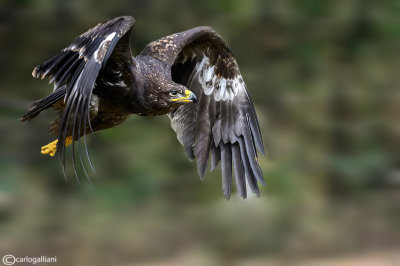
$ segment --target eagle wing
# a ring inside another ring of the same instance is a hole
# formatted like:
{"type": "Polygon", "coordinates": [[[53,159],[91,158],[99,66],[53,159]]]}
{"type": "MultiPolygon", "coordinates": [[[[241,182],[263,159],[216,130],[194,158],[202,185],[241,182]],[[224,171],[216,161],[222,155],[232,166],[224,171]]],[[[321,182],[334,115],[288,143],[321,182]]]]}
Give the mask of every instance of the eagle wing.
{"type": "Polygon", "coordinates": [[[210,27],[200,27],[168,36],[149,44],[143,52],[161,60],[171,68],[172,80],[185,86],[195,93],[198,99],[198,104],[182,105],[169,115],[172,127],[175,131],[179,140],[184,147],[187,155],[191,159],[197,159],[198,174],[203,179],[206,173],[208,161],[211,154],[211,172],[221,160],[222,178],[222,189],[225,197],[230,199],[233,167],[235,173],[236,187],[243,198],[247,197],[246,186],[246,179],[252,191],[259,196],[258,182],[265,184],[263,176],[258,162],[257,149],[264,155],[264,149],[256,113],[235,59],[223,39],[210,27]]]}
{"type": "Polygon", "coordinates": [[[34,103],[28,112],[20,119],[23,121],[31,119],[43,110],[49,108],[60,99],[64,97],[65,107],[62,114],[59,126],[57,148],[57,152],[61,157],[64,163],[65,143],[66,137],[72,133],[73,138],[78,138],[82,131],[84,132],[87,127],[91,128],[90,123],[90,103],[93,90],[97,82],[114,84],[128,80],[125,64],[131,64],[133,60],[129,46],[129,38],[130,32],[135,22],[134,18],[130,17],[118,17],[111,20],[99,24],[81,35],[68,46],[52,58],[35,68],[32,74],[37,78],[50,78],[50,83],[54,83],[54,92],[45,98],[34,103]]]}

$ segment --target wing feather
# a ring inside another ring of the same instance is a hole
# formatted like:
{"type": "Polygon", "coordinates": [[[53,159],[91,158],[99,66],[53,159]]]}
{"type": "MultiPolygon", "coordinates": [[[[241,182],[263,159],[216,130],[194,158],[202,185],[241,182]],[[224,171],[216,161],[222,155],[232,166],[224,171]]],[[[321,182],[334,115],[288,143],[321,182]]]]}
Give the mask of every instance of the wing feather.
{"type": "Polygon", "coordinates": [[[200,101],[196,104],[182,106],[169,115],[172,128],[176,131],[178,138],[186,150],[194,150],[190,157],[197,160],[199,174],[202,179],[206,172],[208,159],[211,153],[211,171],[221,162],[222,176],[222,190],[225,197],[230,199],[232,174],[234,171],[237,190],[243,198],[247,198],[246,185],[246,179],[253,193],[259,196],[259,190],[258,183],[265,184],[261,169],[258,161],[257,150],[264,155],[264,148],[256,113],[235,59],[223,40],[215,31],[208,27],[199,27],[188,31],[171,35],[149,44],[142,53],[155,57],[171,67],[171,73],[174,81],[184,85],[194,92],[200,101]],[[167,42],[174,45],[164,46],[161,54],[160,46],[167,42]]]}
{"type": "Polygon", "coordinates": [[[251,167],[249,160],[249,158],[246,152],[246,147],[242,138],[239,138],[238,143],[239,141],[239,148],[241,155],[241,157],[245,174],[248,183],[253,193],[254,193],[258,196],[260,195],[258,184],[254,174],[251,167]]]}
{"type": "MultiPolygon", "coordinates": [[[[45,109],[53,105],[56,101],[63,97],[66,104],[61,117],[58,133],[57,152],[63,162],[65,168],[65,141],[67,137],[72,135],[74,140],[78,140],[86,131],[89,127],[92,131],[90,123],[90,103],[91,97],[101,70],[107,69],[107,63],[115,63],[110,61],[114,61],[129,62],[133,59],[129,47],[129,34],[135,22],[132,17],[118,17],[111,20],[101,23],[84,33],[74,40],[71,44],[49,60],[38,66],[33,71],[33,76],[41,79],[46,78],[50,78],[50,83],[54,83],[54,90],[53,94],[40,101],[37,105],[33,105],[28,113],[23,116],[22,120],[29,120],[45,109]]],[[[75,158],[73,158],[74,170],[75,172],[75,158]]],[[[121,62],[113,65],[121,66],[121,62]]],[[[85,139],[85,147],[87,155],[86,141],[85,139]]],[[[88,158],[91,166],[90,158],[88,158]]]]}
{"type": "Polygon", "coordinates": [[[200,99],[198,104],[199,104],[198,108],[200,111],[197,116],[197,121],[195,125],[195,130],[194,135],[196,140],[194,144],[194,155],[197,160],[198,172],[201,178],[204,179],[207,168],[208,161],[210,148],[211,134],[211,130],[210,119],[208,111],[208,106],[210,101],[210,97],[203,95],[200,99]]]}
{"type": "Polygon", "coordinates": [[[246,184],[243,166],[243,163],[241,157],[240,148],[238,143],[231,144],[233,162],[235,173],[235,175],[236,187],[239,193],[242,198],[246,198],[247,197],[246,184]]]}
{"type": "Polygon", "coordinates": [[[228,199],[230,198],[231,192],[232,172],[232,158],[231,147],[227,144],[222,144],[220,145],[221,151],[221,160],[222,180],[222,189],[224,196],[228,199]]]}
{"type": "Polygon", "coordinates": [[[221,159],[221,151],[220,149],[216,147],[215,143],[214,142],[211,146],[210,150],[211,156],[211,165],[210,170],[212,171],[216,168],[218,164],[221,159]]]}

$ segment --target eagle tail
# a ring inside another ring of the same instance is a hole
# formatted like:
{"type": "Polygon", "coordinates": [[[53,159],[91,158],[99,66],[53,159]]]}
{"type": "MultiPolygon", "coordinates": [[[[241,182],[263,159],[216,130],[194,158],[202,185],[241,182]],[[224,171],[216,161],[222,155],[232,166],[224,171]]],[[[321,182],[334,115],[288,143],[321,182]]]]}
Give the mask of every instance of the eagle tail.
{"type": "Polygon", "coordinates": [[[47,109],[63,97],[65,96],[66,91],[66,87],[64,86],[55,91],[51,94],[44,98],[36,101],[30,106],[28,112],[22,116],[20,120],[24,122],[24,121],[28,121],[36,117],[42,111],[47,109]]]}

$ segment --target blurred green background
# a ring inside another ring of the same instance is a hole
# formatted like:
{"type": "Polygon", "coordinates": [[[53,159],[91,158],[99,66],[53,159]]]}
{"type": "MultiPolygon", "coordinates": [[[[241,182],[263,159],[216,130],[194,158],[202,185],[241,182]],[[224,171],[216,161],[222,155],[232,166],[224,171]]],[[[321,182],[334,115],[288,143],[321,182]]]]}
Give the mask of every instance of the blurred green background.
{"type": "Polygon", "coordinates": [[[2,0],[0,6],[0,256],[10,253],[19,256],[57,256],[58,265],[345,265],[400,265],[400,239],[400,1],[236,0],[170,1],[20,0],[2,0]],[[45,81],[35,80],[30,76],[33,68],[65,47],[77,36],[97,23],[121,15],[133,15],[137,21],[132,38],[132,49],[136,55],[149,42],[169,34],[201,25],[211,25],[226,41],[236,57],[256,107],[268,155],[259,159],[268,186],[261,188],[261,198],[250,196],[244,201],[235,193],[230,201],[224,200],[221,190],[221,173],[219,169],[207,175],[205,183],[198,178],[195,164],[188,161],[166,117],[145,118],[133,116],[119,127],[101,132],[89,144],[96,171],[92,184],[83,178],[79,185],[71,173],[65,181],[58,160],[40,154],[40,147],[53,140],[47,133],[48,123],[54,116],[54,111],[48,111],[29,123],[20,123],[19,118],[32,101],[47,95],[53,88],[45,81]]]}

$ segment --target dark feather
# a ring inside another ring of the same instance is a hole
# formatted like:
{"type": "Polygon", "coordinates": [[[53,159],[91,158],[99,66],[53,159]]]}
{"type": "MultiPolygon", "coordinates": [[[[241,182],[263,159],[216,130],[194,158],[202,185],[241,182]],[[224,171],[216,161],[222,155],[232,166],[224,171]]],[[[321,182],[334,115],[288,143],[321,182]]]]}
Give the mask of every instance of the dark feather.
{"type": "MultiPolygon", "coordinates": [[[[50,82],[55,84],[54,93],[39,102],[35,103],[27,114],[22,117],[22,120],[28,120],[32,118],[42,111],[52,106],[55,102],[64,97],[65,106],[58,125],[58,134],[57,151],[65,169],[65,142],[66,138],[72,135],[73,139],[77,140],[89,130],[93,132],[90,116],[90,100],[101,70],[105,69],[110,57],[115,59],[134,64],[129,47],[129,33],[135,22],[134,18],[128,17],[119,17],[100,24],[81,35],[77,38],[66,48],[46,62],[36,67],[32,73],[34,77],[46,78],[50,78],[50,82]]],[[[74,171],[76,176],[75,147],[73,142],[73,159],[74,171]]],[[[87,156],[90,164],[93,170],[91,161],[88,155],[85,138],[84,144],[87,156]]],[[[113,65],[121,66],[121,62],[113,65]]]]}
{"type": "Polygon", "coordinates": [[[222,179],[222,189],[224,196],[228,199],[230,199],[231,192],[232,172],[232,158],[231,149],[229,145],[227,144],[222,144],[221,142],[220,146],[221,150],[221,159],[222,179]]]}
{"type": "Polygon", "coordinates": [[[249,185],[253,193],[255,193],[258,197],[260,194],[256,178],[252,170],[247,153],[246,152],[246,147],[242,138],[239,138],[239,145],[241,156],[242,161],[245,174],[246,177],[249,185]]]}
{"type": "Polygon", "coordinates": [[[221,158],[221,152],[219,148],[219,147],[216,146],[215,143],[212,143],[210,148],[211,158],[211,164],[210,171],[213,171],[217,166],[221,158]]]}
{"type": "Polygon", "coordinates": [[[258,121],[254,107],[251,99],[249,96],[247,90],[246,93],[247,99],[249,103],[247,106],[247,112],[245,112],[249,115],[249,119],[248,119],[252,133],[254,137],[254,141],[257,148],[263,156],[265,154],[262,137],[259,126],[258,121]]]}
{"type": "Polygon", "coordinates": [[[246,198],[247,197],[246,184],[243,166],[243,161],[242,163],[240,148],[238,143],[235,143],[231,145],[232,150],[233,166],[234,164],[235,174],[236,186],[238,191],[242,198],[246,198]]]}
{"type": "Polygon", "coordinates": [[[41,112],[46,109],[50,107],[59,100],[64,97],[66,90],[65,86],[63,86],[45,98],[34,102],[29,109],[29,111],[19,120],[24,121],[28,121],[32,119],[38,115],[41,112]]]}
{"type": "Polygon", "coordinates": [[[181,106],[170,115],[172,128],[176,131],[179,140],[187,151],[193,150],[188,157],[197,159],[199,175],[202,179],[206,172],[208,159],[211,152],[211,171],[221,161],[224,194],[228,199],[230,195],[232,172],[232,159],[234,163],[237,187],[241,197],[246,197],[245,176],[252,191],[259,196],[258,182],[265,184],[258,161],[256,147],[264,155],[264,149],[256,114],[237,64],[229,49],[219,35],[209,27],[199,27],[194,29],[168,36],[151,43],[143,50],[142,55],[149,55],[164,62],[170,67],[173,80],[186,86],[195,93],[199,100],[196,107],[181,106]]]}
{"type": "Polygon", "coordinates": [[[211,137],[211,130],[210,121],[207,110],[208,110],[208,105],[211,98],[205,95],[202,95],[198,104],[198,109],[203,111],[198,112],[194,135],[195,137],[195,141],[194,145],[193,150],[194,155],[197,160],[198,173],[203,180],[206,172],[209,156],[210,145],[211,137]]]}

